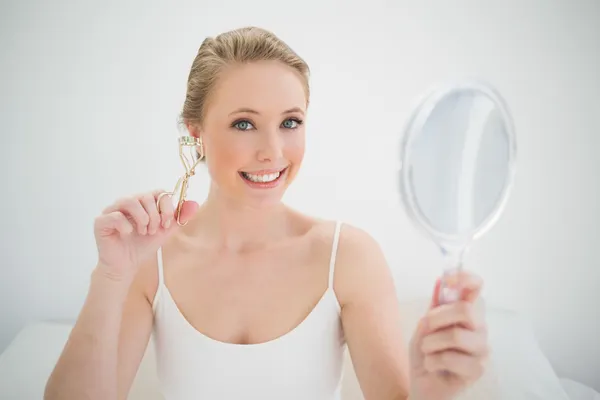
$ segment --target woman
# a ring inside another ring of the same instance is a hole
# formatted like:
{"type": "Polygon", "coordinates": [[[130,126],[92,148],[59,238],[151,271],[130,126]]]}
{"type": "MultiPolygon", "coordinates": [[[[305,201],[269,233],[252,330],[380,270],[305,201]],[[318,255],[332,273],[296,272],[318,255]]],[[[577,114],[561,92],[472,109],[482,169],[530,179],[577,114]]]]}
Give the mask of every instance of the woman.
{"type": "Polygon", "coordinates": [[[176,223],[172,203],[160,190],[120,200],[103,211],[94,224],[99,255],[85,304],[46,387],[45,399],[125,399],[152,334],[155,338],[159,377],[166,400],[201,399],[339,399],[343,353],[346,343],[365,399],[449,400],[481,376],[487,349],[483,318],[472,310],[482,284],[469,274],[464,277],[463,301],[446,305],[431,304],[406,352],[402,340],[399,309],[391,275],[379,246],[367,233],[350,225],[308,217],[285,206],[280,199],[297,174],[303,160],[305,140],[304,121],[309,101],[308,68],[304,61],[274,35],[258,28],[244,28],[204,40],[190,72],[182,117],[190,134],[202,140],[197,152],[203,157],[211,177],[210,194],[201,206],[188,200],[179,214],[183,227],[176,223]]]}

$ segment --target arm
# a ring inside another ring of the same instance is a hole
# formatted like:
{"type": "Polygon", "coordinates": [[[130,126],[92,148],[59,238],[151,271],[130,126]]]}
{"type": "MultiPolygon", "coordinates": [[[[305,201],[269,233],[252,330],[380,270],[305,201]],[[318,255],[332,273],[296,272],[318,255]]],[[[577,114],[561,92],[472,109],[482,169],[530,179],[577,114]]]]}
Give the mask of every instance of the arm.
{"type": "Polygon", "coordinates": [[[126,398],[148,343],[150,336],[153,316],[151,304],[146,296],[147,268],[140,268],[136,277],[132,283],[114,280],[101,272],[101,267],[97,267],[92,274],[90,288],[81,312],[58,361],[47,383],[44,396],[44,400],[79,399],[118,400],[126,398]]]}
{"type": "Polygon", "coordinates": [[[394,284],[387,263],[379,246],[373,238],[365,232],[351,226],[345,225],[340,234],[337,263],[336,291],[342,308],[342,320],[350,354],[359,384],[366,400],[407,400],[409,391],[408,366],[408,351],[403,340],[400,321],[400,312],[394,284]]]}

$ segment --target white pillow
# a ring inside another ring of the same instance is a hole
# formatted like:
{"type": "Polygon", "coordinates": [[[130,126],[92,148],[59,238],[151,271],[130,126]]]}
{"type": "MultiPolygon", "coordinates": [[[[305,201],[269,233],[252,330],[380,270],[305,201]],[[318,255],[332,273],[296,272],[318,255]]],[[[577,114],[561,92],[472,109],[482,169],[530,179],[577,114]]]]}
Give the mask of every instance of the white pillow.
{"type": "Polygon", "coordinates": [[[572,400],[600,400],[600,393],[595,390],[594,389],[574,380],[566,378],[560,378],[561,384],[572,400]]]}
{"type": "MultiPolygon", "coordinates": [[[[489,330],[489,341],[492,348],[492,364],[489,373],[489,380],[497,385],[496,389],[502,395],[501,399],[522,400],[571,400],[563,388],[559,379],[546,356],[542,352],[531,325],[524,317],[515,312],[489,307],[486,313],[489,330]]],[[[472,391],[478,391],[479,387],[474,387],[472,391]]]]}
{"type": "Polygon", "coordinates": [[[56,323],[43,323],[34,323],[23,328],[0,356],[0,398],[4,400],[37,399],[42,399],[47,379],[52,371],[59,357],[71,331],[71,325],[56,323]]]}
{"type": "MultiPolygon", "coordinates": [[[[535,338],[531,325],[517,313],[487,306],[482,302],[481,306],[486,307],[486,317],[489,333],[489,341],[492,351],[487,371],[482,378],[455,400],[570,400],[549,362],[542,352],[535,338]]],[[[418,321],[427,310],[429,299],[419,299],[400,302],[403,322],[403,333],[407,345],[417,325],[418,321]]],[[[358,385],[349,358],[345,370],[343,400],[363,400],[362,396],[357,393],[358,385]]]]}

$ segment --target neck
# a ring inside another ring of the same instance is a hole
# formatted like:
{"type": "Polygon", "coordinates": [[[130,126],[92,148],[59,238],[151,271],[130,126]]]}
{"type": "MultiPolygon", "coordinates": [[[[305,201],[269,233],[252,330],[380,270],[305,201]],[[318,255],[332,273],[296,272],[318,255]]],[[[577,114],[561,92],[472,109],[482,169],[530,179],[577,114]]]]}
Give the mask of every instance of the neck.
{"type": "Polygon", "coordinates": [[[286,236],[289,231],[286,206],[280,202],[275,204],[263,207],[254,207],[247,204],[242,204],[234,199],[220,194],[217,189],[211,188],[207,198],[198,211],[195,225],[192,229],[198,232],[205,244],[217,247],[227,251],[240,252],[262,248],[286,236]]]}

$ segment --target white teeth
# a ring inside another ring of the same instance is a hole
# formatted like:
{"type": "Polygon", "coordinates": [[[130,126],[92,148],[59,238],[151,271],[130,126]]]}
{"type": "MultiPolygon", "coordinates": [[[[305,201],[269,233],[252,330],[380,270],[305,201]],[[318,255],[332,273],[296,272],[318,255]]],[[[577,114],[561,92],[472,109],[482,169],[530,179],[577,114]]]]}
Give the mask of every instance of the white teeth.
{"type": "Polygon", "coordinates": [[[280,172],[273,173],[269,174],[260,175],[256,175],[244,172],[243,171],[243,175],[248,179],[254,182],[261,183],[271,182],[275,180],[280,176],[280,172]]]}

